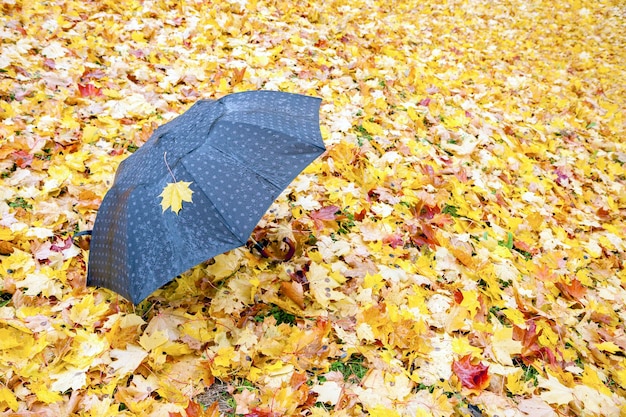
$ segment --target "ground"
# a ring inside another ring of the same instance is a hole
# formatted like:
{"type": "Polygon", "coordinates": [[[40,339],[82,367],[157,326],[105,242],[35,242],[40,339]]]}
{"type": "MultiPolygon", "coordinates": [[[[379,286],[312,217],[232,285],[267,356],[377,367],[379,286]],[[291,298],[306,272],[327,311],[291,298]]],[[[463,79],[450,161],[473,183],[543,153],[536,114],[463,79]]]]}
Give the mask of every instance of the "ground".
{"type": "Polygon", "coordinates": [[[626,9],[622,1],[457,0],[385,1],[64,1],[46,2],[3,0],[0,37],[0,411],[6,416],[168,416],[229,415],[260,416],[626,416],[626,271],[626,147],[625,143],[626,9]],[[89,242],[71,237],[91,227],[119,163],[143,144],[155,128],[185,111],[196,101],[254,89],[278,90],[321,97],[320,129],[328,150],[284,190],[251,236],[268,244],[265,257],[252,245],[230,251],[192,269],[136,306],[110,291],[85,285],[89,242]],[[296,250],[289,260],[284,259],[286,241],[296,250]]]}

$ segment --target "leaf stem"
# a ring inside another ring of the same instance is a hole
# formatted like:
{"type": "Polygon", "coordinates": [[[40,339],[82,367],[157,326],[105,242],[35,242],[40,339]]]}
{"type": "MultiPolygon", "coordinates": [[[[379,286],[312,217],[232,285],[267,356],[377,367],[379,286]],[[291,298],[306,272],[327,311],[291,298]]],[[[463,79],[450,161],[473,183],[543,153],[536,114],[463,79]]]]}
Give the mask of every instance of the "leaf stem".
{"type": "Polygon", "coordinates": [[[167,168],[175,183],[177,181],[167,161],[166,156],[167,152],[164,152],[164,161],[167,168]]]}

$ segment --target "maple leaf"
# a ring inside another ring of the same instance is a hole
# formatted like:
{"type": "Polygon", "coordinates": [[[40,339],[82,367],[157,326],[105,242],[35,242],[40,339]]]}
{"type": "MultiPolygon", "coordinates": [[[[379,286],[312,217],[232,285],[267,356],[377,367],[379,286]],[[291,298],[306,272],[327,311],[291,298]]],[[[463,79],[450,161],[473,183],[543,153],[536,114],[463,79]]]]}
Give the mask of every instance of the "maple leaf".
{"type": "Polygon", "coordinates": [[[68,367],[57,373],[51,373],[50,376],[54,381],[50,387],[51,391],[64,392],[70,389],[77,390],[83,387],[87,382],[86,372],[88,368],[84,368],[68,367]]]}
{"type": "Polygon", "coordinates": [[[555,283],[555,286],[561,291],[563,295],[570,299],[578,301],[585,295],[587,289],[581,283],[578,279],[572,279],[570,284],[559,282],[555,283]]]}
{"type": "Polygon", "coordinates": [[[324,221],[331,221],[337,219],[337,214],[340,210],[339,206],[331,205],[332,206],[327,206],[315,211],[311,212],[309,216],[314,222],[316,229],[320,230],[324,228],[324,221]]]}
{"type": "Polygon", "coordinates": [[[548,373],[547,378],[542,378],[537,385],[545,390],[540,394],[541,399],[548,403],[562,405],[567,404],[572,401],[574,397],[572,389],[562,384],[559,379],[549,374],[548,373]]]}
{"type": "Polygon", "coordinates": [[[189,187],[193,182],[189,182],[179,181],[174,183],[168,183],[159,196],[162,198],[161,205],[164,213],[169,207],[177,215],[182,208],[182,202],[192,202],[192,197],[193,191],[189,187]]]}
{"type": "Polygon", "coordinates": [[[138,346],[134,345],[129,345],[124,349],[114,349],[110,352],[110,356],[114,359],[110,365],[113,370],[121,376],[123,376],[134,371],[142,362],[148,354],[145,350],[138,346]]]}
{"type": "Polygon", "coordinates": [[[453,361],[452,366],[452,370],[462,383],[463,387],[471,389],[480,390],[485,389],[489,384],[490,378],[488,371],[489,366],[480,363],[476,364],[472,364],[472,355],[466,355],[458,361],[453,361]]]}
{"type": "Polygon", "coordinates": [[[4,402],[11,410],[16,411],[18,411],[17,410],[19,406],[17,399],[14,393],[10,389],[6,387],[2,387],[1,389],[0,387],[0,403],[4,402]]]}
{"type": "Polygon", "coordinates": [[[78,89],[81,97],[102,97],[103,95],[101,89],[96,87],[93,84],[89,83],[87,84],[77,84],[78,89]]]}

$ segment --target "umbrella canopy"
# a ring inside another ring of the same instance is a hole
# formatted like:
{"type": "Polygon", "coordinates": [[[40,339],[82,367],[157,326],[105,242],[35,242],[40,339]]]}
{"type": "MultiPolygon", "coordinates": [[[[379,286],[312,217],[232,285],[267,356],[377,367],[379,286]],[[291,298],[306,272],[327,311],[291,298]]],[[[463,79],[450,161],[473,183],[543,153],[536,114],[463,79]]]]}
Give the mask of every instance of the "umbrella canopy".
{"type": "Polygon", "coordinates": [[[245,244],[254,228],[272,203],[300,172],[325,150],[319,127],[319,108],[321,100],[313,97],[273,91],[256,91],[231,94],[215,101],[203,100],[196,103],[185,113],[158,128],[144,145],[120,164],[112,187],[107,193],[98,212],[93,229],[88,267],[88,285],[110,288],[135,303],[140,302],[155,290],[186,270],[223,252],[245,244]],[[160,195],[173,176],[179,181],[191,182],[193,203],[185,203],[178,213],[162,210],[160,195]]]}

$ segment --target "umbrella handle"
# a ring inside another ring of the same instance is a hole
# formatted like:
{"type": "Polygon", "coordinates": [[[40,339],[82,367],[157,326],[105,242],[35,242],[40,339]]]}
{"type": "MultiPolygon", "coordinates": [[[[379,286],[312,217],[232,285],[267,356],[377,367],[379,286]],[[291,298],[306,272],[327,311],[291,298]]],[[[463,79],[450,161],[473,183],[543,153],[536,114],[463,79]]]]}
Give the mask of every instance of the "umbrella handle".
{"type": "Polygon", "coordinates": [[[86,231],[81,231],[74,234],[73,237],[77,237],[87,235],[92,235],[92,230],[84,230],[86,231]]]}
{"type": "Polygon", "coordinates": [[[85,235],[91,236],[92,234],[92,230],[84,230],[86,231],[82,231],[75,233],[72,237],[72,243],[86,250],[81,244],[76,242],[76,238],[80,237],[81,236],[87,236],[85,235]]]}
{"type": "Polygon", "coordinates": [[[285,262],[290,260],[293,256],[295,252],[295,243],[290,239],[285,237],[283,240],[284,243],[288,245],[289,249],[283,257],[278,257],[272,252],[274,251],[269,250],[268,246],[258,242],[254,241],[252,247],[258,251],[262,257],[272,259],[272,260],[285,262]]]}

